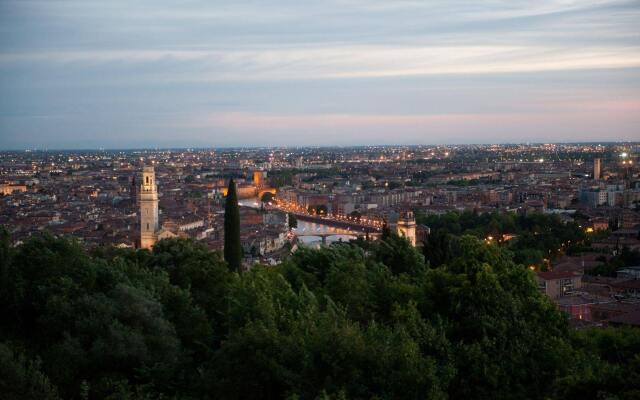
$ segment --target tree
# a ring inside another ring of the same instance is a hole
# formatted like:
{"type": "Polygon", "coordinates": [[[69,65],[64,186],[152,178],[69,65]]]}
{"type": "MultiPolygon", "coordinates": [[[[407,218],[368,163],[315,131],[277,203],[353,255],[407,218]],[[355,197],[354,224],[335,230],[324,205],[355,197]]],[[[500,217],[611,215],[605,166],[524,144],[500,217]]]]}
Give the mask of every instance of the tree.
{"type": "Polygon", "coordinates": [[[428,236],[427,240],[423,244],[423,253],[427,261],[429,261],[431,267],[437,267],[447,262],[452,258],[451,243],[451,238],[449,234],[440,231],[436,231],[428,236]]]}
{"type": "Polygon", "coordinates": [[[229,184],[225,205],[224,222],[224,258],[232,270],[240,271],[243,253],[240,237],[240,219],[238,201],[235,182],[231,177],[229,184]]]}
{"type": "MultiPolygon", "coordinates": [[[[433,268],[426,267],[423,256],[404,239],[394,234],[382,241],[333,244],[318,250],[302,247],[278,266],[256,267],[241,275],[230,271],[221,254],[194,240],[174,239],[159,241],[151,252],[103,247],[88,254],[79,242],[46,234],[35,235],[14,247],[0,247],[6,278],[0,293],[0,389],[2,399],[197,399],[201,398],[406,399],[572,399],[637,398],[640,375],[640,334],[637,329],[611,327],[592,331],[570,331],[567,319],[538,288],[532,272],[516,263],[507,246],[488,244],[474,235],[434,235],[425,254],[433,268]],[[438,253],[439,244],[447,249],[438,253]]],[[[458,221],[464,231],[485,217],[469,215],[458,221]]],[[[617,259],[635,261],[638,255],[625,249],[617,259]]],[[[531,227],[542,231],[545,224],[532,222],[531,227]]]]}
{"type": "Polygon", "coordinates": [[[386,218],[383,222],[382,230],[381,239],[384,240],[388,239],[391,235],[391,231],[387,223],[386,218]]]}
{"type": "MultiPolygon", "coordinates": [[[[14,286],[13,282],[11,282],[11,257],[10,236],[8,231],[2,226],[0,229],[0,314],[5,314],[9,313],[9,310],[3,310],[2,306],[9,304],[10,300],[9,295],[12,286],[14,286]]],[[[0,316],[0,322],[2,319],[0,316]]]]}
{"type": "Polygon", "coordinates": [[[273,193],[269,192],[265,192],[261,197],[261,202],[264,203],[268,203],[272,201],[275,197],[273,193]]]}
{"type": "Polygon", "coordinates": [[[4,399],[11,400],[55,400],[59,399],[56,388],[51,383],[49,379],[41,370],[41,360],[28,360],[24,355],[15,351],[8,343],[0,343],[0,391],[4,399]]]}

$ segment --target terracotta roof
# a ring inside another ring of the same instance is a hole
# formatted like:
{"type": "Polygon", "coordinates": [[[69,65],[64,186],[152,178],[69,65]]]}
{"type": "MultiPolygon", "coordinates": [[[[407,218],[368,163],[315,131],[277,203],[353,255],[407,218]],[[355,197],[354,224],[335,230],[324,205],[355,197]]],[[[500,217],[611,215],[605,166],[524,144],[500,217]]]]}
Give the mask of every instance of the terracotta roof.
{"type": "Polygon", "coordinates": [[[537,276],[544,280],[554,280],[581,276],[581,274],[573,271],[548,271],[546,272],[539,272],[538,271],[537,276]]]}
{"type": "Polygon", "coordinates": [[[568,272],[573,272],[582,270],[583,268],[582,266],[576,263],[572,262],[565,262],[558,264],[553,267],[555,272],[565,271],[568,272]]]}

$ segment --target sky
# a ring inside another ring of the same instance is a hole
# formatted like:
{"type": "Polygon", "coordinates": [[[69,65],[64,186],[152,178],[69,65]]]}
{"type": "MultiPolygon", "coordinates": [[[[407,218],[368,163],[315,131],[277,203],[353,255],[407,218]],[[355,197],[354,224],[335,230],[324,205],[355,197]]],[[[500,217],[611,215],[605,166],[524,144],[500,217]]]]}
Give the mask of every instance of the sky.
{"type": "Polygon", "coordinates": [[[336,145],[504,143],[640,140],[640,0],[513,0],[469,1],[447,0],[270,0],[248,1],[182,0],[0,0],[0,149],[54,149],[336,145]]]}

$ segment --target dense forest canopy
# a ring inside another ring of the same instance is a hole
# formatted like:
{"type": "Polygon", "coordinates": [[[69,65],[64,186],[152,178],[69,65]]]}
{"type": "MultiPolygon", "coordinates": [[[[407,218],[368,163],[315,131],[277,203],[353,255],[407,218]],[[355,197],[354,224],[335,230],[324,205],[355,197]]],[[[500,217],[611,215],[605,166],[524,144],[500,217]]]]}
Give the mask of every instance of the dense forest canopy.
{"type": "Polygon", "coordinates": [[[538,290],[531,271],[513,261],[513,252],[470,235],[452,235],[440,244],[448,249],[437,255],[434,243],[426,257],[394,234],[378,242],[341,243],[317,250],[302,248],[277,268],[257,266],[245,274],[230,270],[221,255],[193,241],[172,239],[159,242],[152,252],[104,248],[87,253],[78,242],[45,234],[12,248],[5,234],[0,247],[0,391],[5,399],[248,399],[305,399],[328,398],[359,399],[453,399],[640,398],[640,333],[627,328],[571,331],[566,318],[538,290]]]}
{"type": "Polygon", "coordinates": [[[594,231],[588,229],[588,218],[578,212],[572,215],[572,221],[562,221],[559,216],[536,213],[526,215],[502,212],[478,213],[471,211],[458,212],[454,211],[438,215],[427,215],[417,211],[416,218],[417,222],[428,226],[433,232],[426,244],[424,254],[434,267],[445,262],[450,251],[448,244],[455,236],[470,235],[482,239],[490,238],[504,250],[512,253],[514,262],[532,267],[537,270],[547,270],[552,259],[557,259],[565,255],[573,256],[588,252],[603,252],[603,265],[595,270],[586,270],[587,274],[615,276],[616,270],[628,266],[638,265],[640,261],[640,252],[623,247],[617,249],[616,256],[606,261],[605,255],[608,251],[601,248],[593,248],[592,243],[607,238],[611,233],[607,230],[594,231]]]}

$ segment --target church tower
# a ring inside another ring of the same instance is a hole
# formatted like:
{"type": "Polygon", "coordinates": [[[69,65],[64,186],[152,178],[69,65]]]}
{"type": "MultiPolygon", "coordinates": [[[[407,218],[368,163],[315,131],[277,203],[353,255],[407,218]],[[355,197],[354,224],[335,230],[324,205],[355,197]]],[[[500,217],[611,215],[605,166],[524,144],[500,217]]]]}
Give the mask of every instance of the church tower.
{"type": "Polygon", "coordinates": [[[154,166],[145,166],[143,169],[142,180],[139,193],[140,215],[140,226],[141,230],[140,247],[144,249],[151,249],[157,240],[157,232],[159,229],[158,204],[158,199],[157,186],[155,180],[154,166]]]}
{"type": "Polygon", "coordinates": [[[397,222],[397,234],[402,237],[406,238],[415,248],[416,244],[416,224],[414,214],[410,211],[402,212],[397,222]]]}

